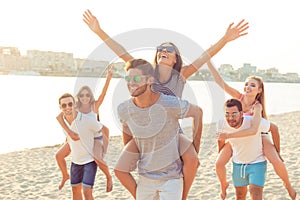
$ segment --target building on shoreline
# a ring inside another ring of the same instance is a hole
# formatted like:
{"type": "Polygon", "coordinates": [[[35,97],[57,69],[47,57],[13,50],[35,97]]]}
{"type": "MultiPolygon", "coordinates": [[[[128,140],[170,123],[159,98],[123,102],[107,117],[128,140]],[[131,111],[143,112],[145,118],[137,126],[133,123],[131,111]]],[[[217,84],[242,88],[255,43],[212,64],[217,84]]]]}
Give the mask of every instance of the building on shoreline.
{"type": "MultiPolygon", "coordinates": [[[[109,61],[102,61],[79,58],[74,58],[73,53],[60,52],[33,50],[27,50],[27,55],[21,55],[19,49],[16,47],[0,47],[0,74],[36,75],[51,76],[70,76],[105,77],[107,72],[107,67],[112,64],[109,61]]],[[[299,74],[291,72],[284,74],[279,73],[278,69],[273,67],[265,70],[259,69],[249,63],[245,63],[240,69],[235,70],[231,64],[223,64],[217,69],[226,81],[244,81],[249,75],[256,75],[262,77],[265,82],[283,82],[300,83],[300,79],[299,74]]],[[[208,69],[201,69],[188,80],[213,80],[213,79],[208,69]]],[[[121,62],[113,63],[114,67],[114,77],[123,77],[125,73],[124,68],[125,63],[121,62]]]]}

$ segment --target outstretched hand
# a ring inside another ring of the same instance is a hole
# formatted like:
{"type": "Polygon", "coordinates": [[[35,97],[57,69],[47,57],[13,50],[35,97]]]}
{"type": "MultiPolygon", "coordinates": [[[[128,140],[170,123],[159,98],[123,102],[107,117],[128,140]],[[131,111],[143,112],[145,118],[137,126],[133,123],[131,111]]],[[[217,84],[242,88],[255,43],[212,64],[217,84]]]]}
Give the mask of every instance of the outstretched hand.
{"type": "Polygon", "coordinates": [[[228,26],[225,36],[227,40],[227,42],[229,42],[236,39],[240,37],[248,34],[249,33],[245,31],[249,28],[248,22],[244,22],[246,21],[244,19],[240,21],[236,26],[232,27],[235,24],[233,23],[232,23],[228,26]]]}
{"type": "Polygon", "coordinates": [[[96,17],[92,14],[90,10],[86,10],[83,15],[83,20],[89,27],[92,31],[96,33],[101,30],[99,23],[96,17]]]}

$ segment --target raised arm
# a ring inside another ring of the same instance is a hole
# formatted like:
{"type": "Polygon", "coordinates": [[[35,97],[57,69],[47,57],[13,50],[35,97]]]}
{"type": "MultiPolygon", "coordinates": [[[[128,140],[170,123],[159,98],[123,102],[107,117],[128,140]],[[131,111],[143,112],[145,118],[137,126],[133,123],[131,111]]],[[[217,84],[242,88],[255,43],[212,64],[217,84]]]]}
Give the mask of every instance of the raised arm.
{"type": "Polygon", "coordinates": [[[127,52],[127,51],[123,46],[114,40],[105,32],[101,28],[97,19],[90,11],[91,10],[86,10],[83,15],[83,21],[88,25],[90,29],[100,37],[112,51],[114,51],[120,58],[126,62],[134,58],[127,52]]]}
{"type": "Polygon", "coordinates": [[[193,144],[197,153],[199,153],[200,149],[201,138],[202,134],[202,130],[203,126],[202,121],[203,112],[201,108],[195,105],[191,104],[187,113],[186,117],[192,117],[193,119],[192,131],[193,133],[193,144]]]}
{"type": "Polygon", "coordinates": [[[241,20],[236,26],[232,26],[235,24],[231,23],[228,27],[224,36],[215,44],[211,46],[211,47],[201,54],[202,55],[191,64],[187,66],[182,68],[182,76],[186,79],[190,77],[193,74],[201,67],[210,59],[222,49],[227,43],[236,39],[240,37],[249,34],[245,31],[249,28],[248,23],[243,20],[241,20]]]}
{"type": "Polygon", "coordinates": [[[95,102],[95,109],[97,112],[95,113],[99,113],[98,112],[100,106],[103,102],[106,95],[106,93],[108,89],[111,79],[113,75],[113,70],[114,66],[112,65],[108,70],[107,76],[106,77],[106,81],[101,93],[97,100],[95,102]]]}
{"type": "Polygon", "coordinates": [[[222,78],[217,70],[212,64],[210,61],[211,60],[208,60],[207,65],[215,81],[223,90],[234,98],[239,99],[240,99],[241,95],[241,93],[237,90],[228,85],[222,78]]]}
{"type": "Polygon", "coordinates": [[[219,133],[219,139],[239,138],[244,137],[251,136],[257,134],[260,124],[262,116],[261,117],[262,105],[259,103],[254,106],[254,113],[251,121],[251,125],[249,128],[245,129],[233,133],[227,134],[229,133],[219,133]]]}
{"type": "Polygon", "coordinates": [[[61,126],[71,138],[72,140],[76,141],[80,139],[78,134],[74,132],[68,127],[63,119],[63,113],[61,112],[56,118],[61,126]]]}

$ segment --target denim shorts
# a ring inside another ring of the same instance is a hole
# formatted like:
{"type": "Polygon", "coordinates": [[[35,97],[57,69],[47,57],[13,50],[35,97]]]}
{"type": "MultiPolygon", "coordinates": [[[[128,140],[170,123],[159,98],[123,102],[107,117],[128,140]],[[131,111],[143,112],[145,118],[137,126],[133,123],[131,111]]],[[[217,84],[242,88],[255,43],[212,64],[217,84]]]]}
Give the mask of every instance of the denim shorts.
{"type": "Polygon", "coordinates": [[[97,170],[97,165],[94,160],[91,162],[83,165],[79,165],[72,162],[71,165],[71,173],[70,171],[71,176],[70,180],[71,182],[71,186],[76,186],[82,184],[83,187],[88,188],[92,188],[94,184],[97,170]]]}
{"type": "Polygon", "coordinates": [[[265,182],[266,177],[266,173],[267,163],[265,160],[264,162],[260,162],[252,164],[238,164],[233,162],[233,168],[232,177],[234,185],[235,186],[239,187],[240,186],[246,186],[250,184],[263,187],[265,182]]]}

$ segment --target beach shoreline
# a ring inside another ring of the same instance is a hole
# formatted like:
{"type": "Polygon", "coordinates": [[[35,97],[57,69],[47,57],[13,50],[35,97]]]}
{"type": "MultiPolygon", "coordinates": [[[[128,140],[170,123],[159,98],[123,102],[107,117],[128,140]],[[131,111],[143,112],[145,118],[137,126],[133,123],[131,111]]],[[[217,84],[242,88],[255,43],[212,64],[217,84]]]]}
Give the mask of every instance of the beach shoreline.
{"type": "MultiPolygon", "coordinates": [[[[71,199],[71,188],[68,180],[63,189],[58,191],[58,186],[60,182],[61,176],[59,169],[55,161],[55,154],[61,144],[51,146],[47,146],[0,154],[0,199],[71,199]]],[[[215,172],[215,168],[214,164],[217,156],[217,150],[216,141],[214,137],[214,124],[205,124],[204,126],[199,157],[201,165],[199,169],[188,198],[192,200],[201,199],[219,199],[219,184],[215,172]]],[[[300,111],[286,113],[273,115],[269,115],[269,120],[276,124],[279,128],[281,139],[281,153],[289,173],[291,182],[299,195],[300,187],[299,179],[300,175],[300,161],[299,157],[300,149],[300,133],[299,129],[300,123],[300,111]]],[[[113,191],[109,193],[105,193],[105,186],[106,180],[104,174],[98,169],[94,191],[94,195],[95,199],[103,199],[107,200],[114,199],[124,200],[133,199],[130,195],[120,183],[113,174],[114,187],[113,191]]],[[[264,190],[264,195],[263,199],[271,200],[278,199],[282,200],[289,199],[287,192],[283,186],[281,180],[275,173],[272,165],[268,162],[267,178],[264,190]]],[[[112,173],[114,165],[122,149],[122,140],[121,136],[111,136],[110,143],[106,160],[112,173]]],[[[231,163],[227,163],[227,169],[228,171],[227,176],[230,183],[228,191],[227,199],[235,199],[235,193],[230,174],[231,172],[231,163]]],[[[190,134],[190,130],[186,128],[185,133],[190,134]]],[[[70,159],[68,156],[67,162],[69,165],[70,159]]]]}

